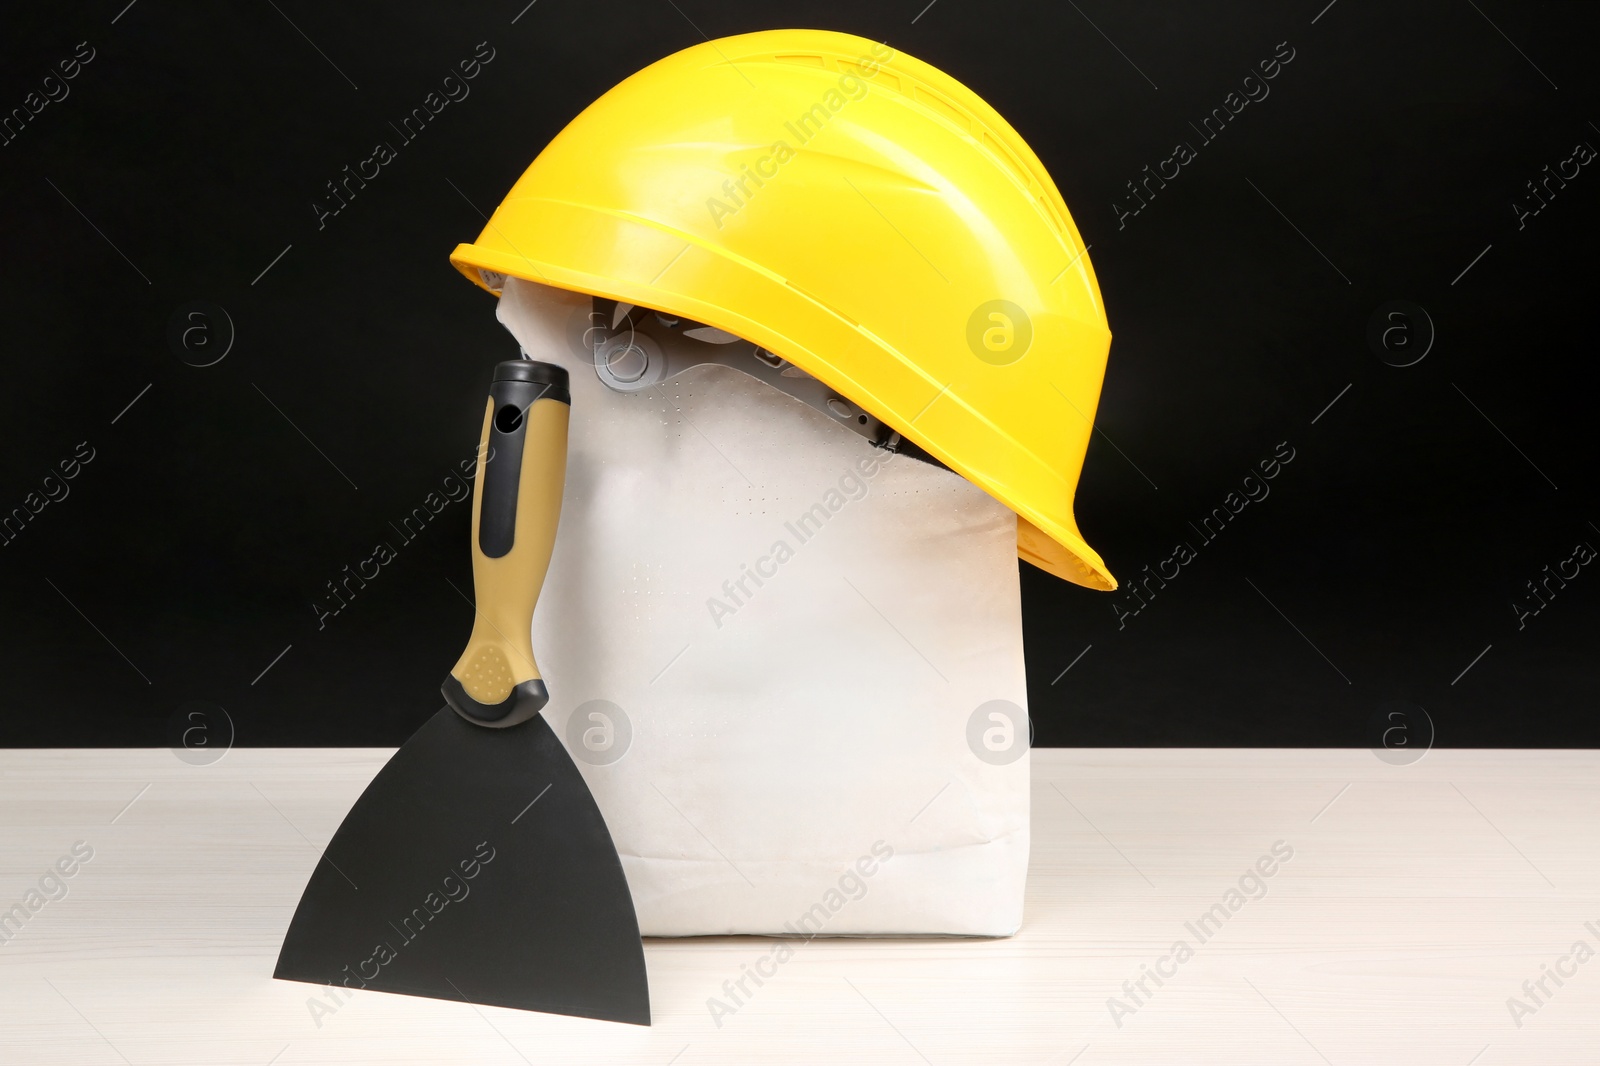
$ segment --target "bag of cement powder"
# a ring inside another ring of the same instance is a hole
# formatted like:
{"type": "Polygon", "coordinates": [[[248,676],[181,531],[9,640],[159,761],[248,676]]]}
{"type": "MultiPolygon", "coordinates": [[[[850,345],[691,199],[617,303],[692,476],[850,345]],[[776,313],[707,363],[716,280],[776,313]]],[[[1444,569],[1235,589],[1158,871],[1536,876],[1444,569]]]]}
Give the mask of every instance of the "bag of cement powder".
{"type": "Polygon", "coordinates": [[[636,394],[613,392],[598,379],[591,359],[571,342],[571,323],[589,310],[588,297],[508,278],[497,315],[530,355],[568,366],[573,400],[566,490],[552,564],[534,619],[534,644],[553,696],[545,714],[583,771],[620,850],[644,935],[755,934],[1013,934],[1020,926],[1029,849],[1027,727],[1015,517],[1006,507],[949,471],[880,449],[802,403],[736,370],[706,366],[636,394]]]}

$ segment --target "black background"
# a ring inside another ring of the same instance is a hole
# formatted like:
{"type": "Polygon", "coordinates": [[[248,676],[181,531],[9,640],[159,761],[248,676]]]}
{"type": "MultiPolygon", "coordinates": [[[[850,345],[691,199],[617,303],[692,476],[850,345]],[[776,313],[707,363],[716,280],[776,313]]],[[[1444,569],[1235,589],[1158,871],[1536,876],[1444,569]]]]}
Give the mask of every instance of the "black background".
{"type": "Polygon", "coordinates": [[[1441,746],[1594,746],[1600,739],[1595,567],[1587,567],[1521,628],[1512,604],[1581,542],[1600,545],[1593,470],[1593,239],[1600,175],[1591,163],[1520,229],[1511,204],[1581,141],[1597,146],[1593,4],[1210,3],[1155,10],[1103,3],[736,4],[712,2],[315,5],[296,0],[228,5],[118,0],[4,15],[0,110],[16,107],[83,40],[96,56],[0,153],[5,273],[0,512],[10,512],[85,440],[95,457],[0,553],[1,745],[159,745],[190,700],[227,708],[242,744],[397,744],[440,705],[437,688],[471,622],[466,505],[453,505],[322,630],[311,604],[474,449],[488,365],[513,353],[486,297],[446,264],[549,138],[594,98],[639,67],[709,37],[793,24],[843,30],[885,42],[955,75],[1006,115],[1052,172],[1091,251],[1116,336],[1077,509],[1084,532],[1127,587],[1163,558],[1283,440],[1296,451],[1271,488],[1119,629],[1120,594],[1095,594],[1022,566],[1032,716],[1043,745],[1370,745],[1374,711],[1394,699],[1427,709],[1441,746]],[[320,231],[312,202],[484,40],[496,57],[422,135],[320,231]],[[1389,366],[1367,342],[1368,319],[1395,299],[1422,305],[1437,336],[1420,363],[1389,366]],[[188,366],[167,340],[173,312],[196,299],[224,307],[236,337],[225,360],[188,366]],[[1296,57],[1210,145],[1190,129],[1283,42],[1296,57]],[[1199,156],[1121,229],[1113,204],[1181,139],[1199,156]]]}

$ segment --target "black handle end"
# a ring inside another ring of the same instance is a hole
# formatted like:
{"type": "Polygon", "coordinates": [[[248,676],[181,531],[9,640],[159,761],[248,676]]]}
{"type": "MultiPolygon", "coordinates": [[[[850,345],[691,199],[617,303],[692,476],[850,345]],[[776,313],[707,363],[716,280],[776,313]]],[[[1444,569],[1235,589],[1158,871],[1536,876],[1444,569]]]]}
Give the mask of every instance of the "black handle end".
{"type": "Polygon", "coordinates": [[[569,390],[570,381],[567,369],[555,364],[527,359],[504,360],[496,364],[492,382],[511,381],[526,382],[554,386],[563,391],[569,390]]]}

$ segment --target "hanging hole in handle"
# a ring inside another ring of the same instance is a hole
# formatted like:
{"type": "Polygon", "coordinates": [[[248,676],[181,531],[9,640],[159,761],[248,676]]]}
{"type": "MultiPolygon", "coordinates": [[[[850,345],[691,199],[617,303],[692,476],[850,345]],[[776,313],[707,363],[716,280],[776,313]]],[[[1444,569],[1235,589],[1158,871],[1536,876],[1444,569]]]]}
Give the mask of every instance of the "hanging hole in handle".
{"type": "Polygon", "coordinates": [[[503,404],[497,411],[494,420],[494,428],[501,433],[509,435],[515,432],[523,425],[523,412],[514,404],[503,404]]]}

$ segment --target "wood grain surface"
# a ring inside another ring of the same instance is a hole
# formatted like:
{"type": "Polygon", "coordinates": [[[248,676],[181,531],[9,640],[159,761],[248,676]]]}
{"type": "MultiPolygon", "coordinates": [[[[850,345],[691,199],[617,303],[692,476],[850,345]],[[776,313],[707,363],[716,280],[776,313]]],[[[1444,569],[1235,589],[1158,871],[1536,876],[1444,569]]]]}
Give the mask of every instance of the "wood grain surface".
{"type": "Polygon", "coordinates": [[[1600,1062],[1600,900],[1595,843],[1600,817],[1600,752],[1433,751],[1411,766],[1388,765],[1366,750],[1038,750],[1033,752],[1033,852],[1024,931],[1009,940],[823,940],[792,942],[793,956],[736,1002],[725,989],[779,942],[745,937],[646,941],[656,1023],[649,1029],[363,992],[317,1010],[317,988],[270,979],[278,945],[321,847],[389,752],[381,749],[238,749],[211,766],[186,765],[167,750],[0,751],[0,909],[54,894],[0,948],[0,1062],[24,1064],[174,1064],[725,1063],[1301,1063],[1469,1066],[1600,1062]],[[46,877],[64,857],[71,877],[46,877]]]}

